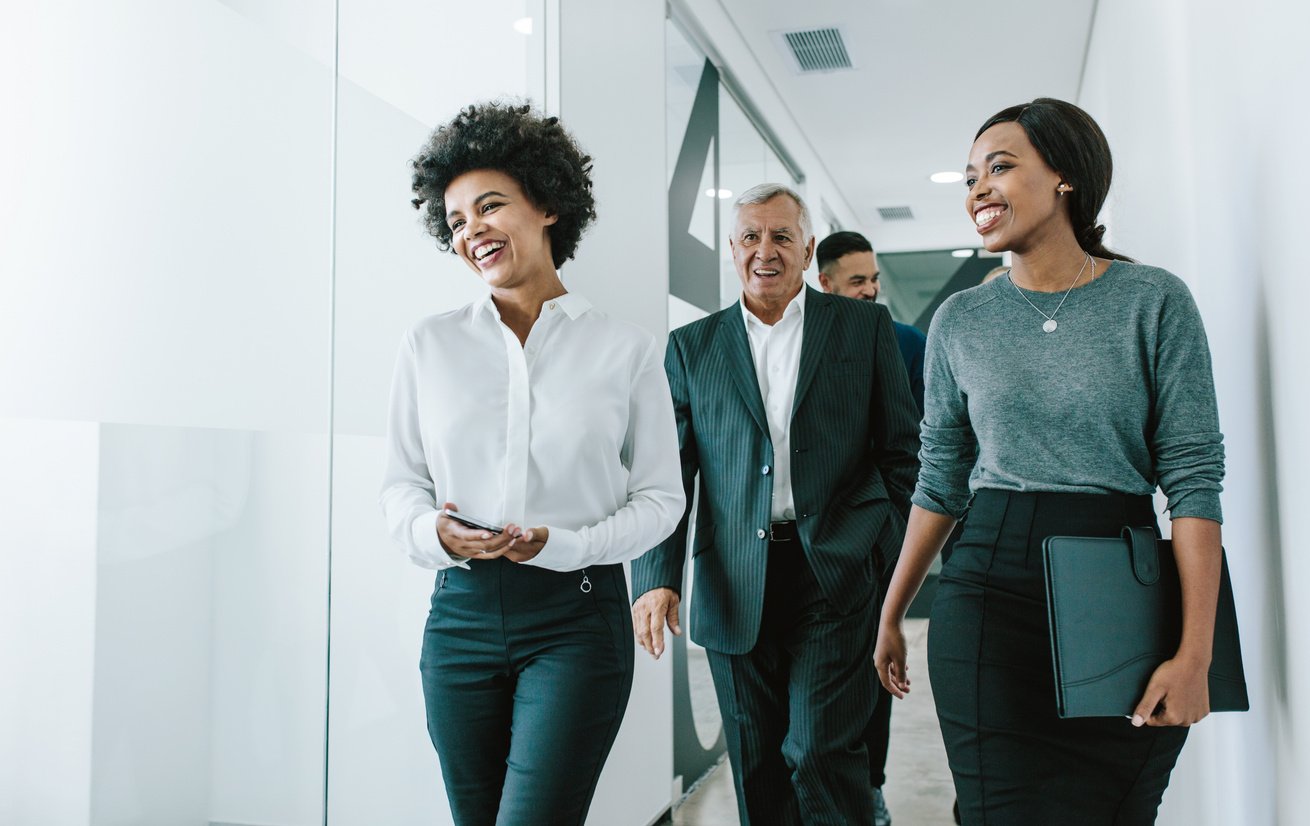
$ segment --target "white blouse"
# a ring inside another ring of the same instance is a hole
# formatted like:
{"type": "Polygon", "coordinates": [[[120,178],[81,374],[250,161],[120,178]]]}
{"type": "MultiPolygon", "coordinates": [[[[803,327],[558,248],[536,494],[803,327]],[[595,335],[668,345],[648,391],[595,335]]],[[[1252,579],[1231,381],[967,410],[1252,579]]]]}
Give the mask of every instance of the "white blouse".
{"type": "Polygon", "coordinates": [[[503,524],[549,528],[549,540],[530,564],[561,572],[634,559],[672,534],[686,507],[671,398],[659,348],[649,332],[605,316],[580,295],[568,294],[546,302],[524,345],[503,322],[490,295],[460,309],[422,319],[408,331],[399,351],[391,390],[386,466],[380,500],[391,534],[419,567],[439,569],[468,564],[451,558],[441,546],[435,529],[439,510],[447,500],[469,515],[503,524]]]}

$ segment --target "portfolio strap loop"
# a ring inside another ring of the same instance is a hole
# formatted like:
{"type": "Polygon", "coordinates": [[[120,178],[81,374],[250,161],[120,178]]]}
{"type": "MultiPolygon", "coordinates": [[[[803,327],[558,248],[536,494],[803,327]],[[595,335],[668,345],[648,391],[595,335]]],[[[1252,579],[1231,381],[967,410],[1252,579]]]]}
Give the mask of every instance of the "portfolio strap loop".
{"type": "Polygon", "coordinates": [[[1140,583],[1147,586],[1155,585],[1160,576],[1159,554],[1154,530],[1148,527],[1124,527],[1120,535],[1130,543],[1132,563],[1135,576],[1140,583]]]}

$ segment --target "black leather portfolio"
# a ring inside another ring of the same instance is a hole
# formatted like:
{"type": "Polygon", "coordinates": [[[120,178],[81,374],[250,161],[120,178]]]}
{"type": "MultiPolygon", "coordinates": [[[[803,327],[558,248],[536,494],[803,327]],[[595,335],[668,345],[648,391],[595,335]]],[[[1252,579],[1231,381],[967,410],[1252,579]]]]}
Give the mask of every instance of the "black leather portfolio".
{"type": "MultiPolygon", "coordinates": [[[[1152,528],[1125,528],[1121,538],[1049,537],[1043,542],[1049,619],[1059,715],[1064,718],[1132,715],[1156,667],[1175,654],[1181,638],[1182,616],[1180,584],[1171,542],[1157,539],[1152,528]]],[[[1225,557],[1223,562],[1209,681],[1211,711],[1244,711],[1249,708],[1231,583],[1225,557]]]]}

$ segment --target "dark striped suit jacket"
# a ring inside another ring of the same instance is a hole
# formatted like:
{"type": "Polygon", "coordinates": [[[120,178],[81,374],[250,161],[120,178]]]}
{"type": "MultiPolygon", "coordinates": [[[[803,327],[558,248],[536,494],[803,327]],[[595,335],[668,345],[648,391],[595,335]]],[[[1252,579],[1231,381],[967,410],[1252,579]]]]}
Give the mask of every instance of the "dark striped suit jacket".
{"type": "MultiPolygon", "coordinates": [[[[792,486],[801,544],[826,598],[843,614],[873,596],[879,557],[891,559],[898,555],[918,466],[918,415],[887,309],[874,303],[833,296],[808,288],[799,371],[790,430],[792,486]]],[[[672,536],[632,564],[633,597],[660,586],[681,592],[693,485],[698,473],[701,485],[692,555],[695,561],[691,637],[706,648],[728,654],[746,653],[756,644],[762,614],[775,457],[740,306],[735,305],[672,332],[665,361],[675,409],[688,510],[672,536]]]]}

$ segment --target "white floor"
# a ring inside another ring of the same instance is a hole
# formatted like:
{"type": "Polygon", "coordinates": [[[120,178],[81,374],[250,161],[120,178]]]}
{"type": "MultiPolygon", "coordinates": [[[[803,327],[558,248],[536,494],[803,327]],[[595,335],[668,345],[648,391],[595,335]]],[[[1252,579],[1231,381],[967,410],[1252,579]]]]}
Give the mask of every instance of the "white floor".
{"type": "MultiPolygon", "coordinates": [[[[906,628],[909,645],[909,672],[913,682],[913,692],[904,700],[894,702],[887,773],[888,781],[884,791],[894,824],[898,826],[953,826],[951,811],[954,792],[936,719],[926,661],[927,620],[906,620],[906,628]]],[[[738,821],[730,767],[725,762],[695,788],[673,812],[674,826],[730,826],[738,821]]]]}

